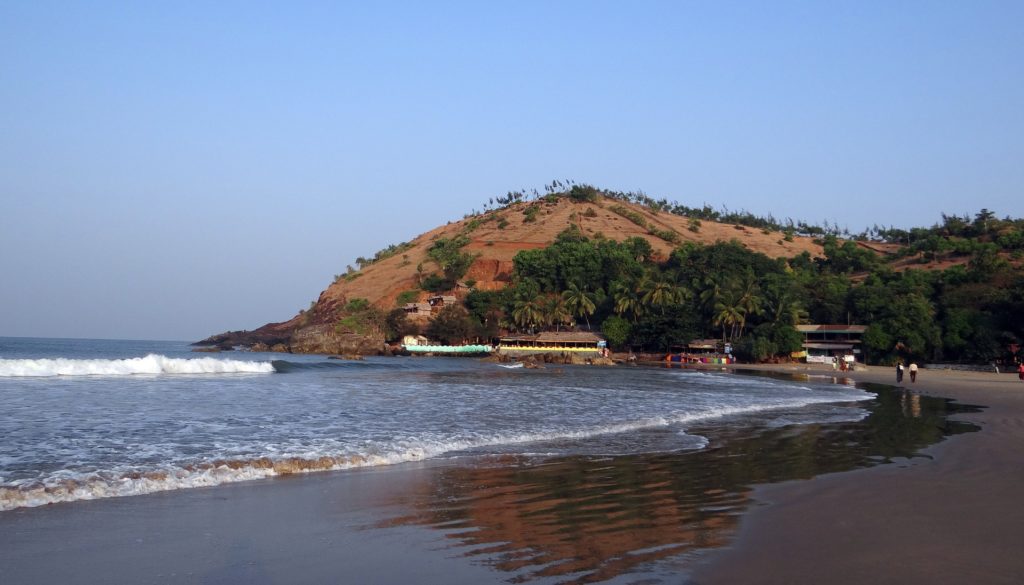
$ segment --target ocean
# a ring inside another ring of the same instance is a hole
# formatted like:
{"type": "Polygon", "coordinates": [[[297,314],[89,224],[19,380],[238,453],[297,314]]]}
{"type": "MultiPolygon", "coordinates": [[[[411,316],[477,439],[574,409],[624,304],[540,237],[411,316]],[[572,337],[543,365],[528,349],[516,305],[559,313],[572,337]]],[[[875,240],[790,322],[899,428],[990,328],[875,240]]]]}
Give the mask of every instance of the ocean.
{"type": "Polygon", "coordinates": [[[976,408],[883,385],[858,385],[825,371],[779,375],[737,370],[692,370],[671,366],[555,366],[511,369],[472,358],[382,357],[350,362],[317,356],[242,352],[194,353],[182,342],[0,338],[0,540],[6,553],[0,574],[12,582],[70,581],[96,583],[178,582],[319,583],[353,571],[375,582],[677,583],[703,555],[732,543],[742,516],[757,503],[755,487],[929,456],[924,450],[953,434],[979,429],[949,416],[976,408]],[[49,563],[56,541],[69,548],[61,563],[49,563]]]}
{"type": "Polygon", "coordinates": [[[183,342],[0,338],[0,510],[216,485],[288,474],[396,464],[413,461],[507,455],[547,458],[571,456],[600,457],[702,450],[710,441],[698,427],[759,428],[856,421],[868,416],[864,405],[874,394],[824,378],[797,382],[754,376],[659,368],[550,367],[543,369],[511,369],[467,358],[369,358],[356,362],[313,356],[243,352],[195,353],[183,342]]]}

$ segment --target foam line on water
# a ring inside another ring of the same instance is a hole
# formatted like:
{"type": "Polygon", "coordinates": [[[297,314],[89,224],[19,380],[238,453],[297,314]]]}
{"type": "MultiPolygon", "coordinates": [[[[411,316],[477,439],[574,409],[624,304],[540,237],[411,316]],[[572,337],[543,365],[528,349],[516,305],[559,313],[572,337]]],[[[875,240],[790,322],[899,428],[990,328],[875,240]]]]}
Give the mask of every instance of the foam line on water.
{"type": "Polygon", "coordinates": [[[189,359],[173,358],[155,354],[150,354],[144,357],[121,359],[70,359],[66,358],[44,359],[0,359],[0,377],[45,377],[68,376],[111,376],[185,374],[191,375],[206,374],[271,373],[275,371],[272,363],[206,357],[189,359]]]}
{"type": "MultiPolygon", "coordinates": [[[[76,473],[64,470],[38,482],[20,482],[0,486],[0,511],[64,502],[146,494],[156,492],[210,486],[293,474],[395,464],[433,458],[449,453],[502,445],[521,445],[556,440],[583,440],[602,435],[629,432],[675,424],[692,425],[728,416],[749,414],[781,408],[790,408],[825,402],[836,402],[836,397],[819,396],[773,401],[769,403],[708,409],[702,412],[670,414],[579,429],[555,429],[541,432],[466,436],[433,439],[413,438],[364,447],[358,453],[316,452],[268,457],[216,460],[194,464],[170,464],[160,469],[76,473]]],[[[706,447],[706,442],[696,448],[706,447]]]]}

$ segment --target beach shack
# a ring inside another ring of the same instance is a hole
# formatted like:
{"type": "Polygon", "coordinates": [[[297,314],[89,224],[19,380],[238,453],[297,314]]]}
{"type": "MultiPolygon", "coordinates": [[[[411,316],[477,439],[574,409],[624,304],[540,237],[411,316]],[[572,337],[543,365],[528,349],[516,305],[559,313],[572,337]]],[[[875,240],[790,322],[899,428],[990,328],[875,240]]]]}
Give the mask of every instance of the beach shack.
{"type": "Polygon", "coordinates": [[[422,335],[407,335],[402,338],[402,345],[406,347],[413,346],[417,346],[428,345],[429,341],[428,338],[422,335]]]}
{"type": "Polygon", "coordinates": [[[804,357],[807,363],[832,363],[833,358],[848,361],[863,361],[863,355],[861,349],[862,337],[868,326],[860,325],[822,324],[796,325],[796,330],[803,335],[802,352],[795,357],[804,357]]]}
{"type": "Polygon", "coordinates": [[[418,302],[414,303],[407,303],[403,308],[408,319],[413,322],[424,326],[430,320],[432,313],[432,308],[430,304],[426,302],[418,302]]]}
{"type": "Polygon", "coordinates": [[[665,360],[670,362],[690,364],[715,364],[722,365],[735,362],[731,355],[731,345],[718,339],[696,339],[690,341],[682,350],[677,352],[674,348],[671,353],[666,356],[665,360]]]}
{"type": "Polygon", "coordinates": [[[571,353],[597,356],[602,354],[607,346],[605,339],[598,335],[591,332],[543,332],[536,335],[523,335],[502,337],[499,342],[498,351],[503,354],[520,356],[541,353],[558,353],[571,352],[571,353]]]}
{"type": "Polygon", "coordinates": [[[706,357],[722,353],[719,348],[724,344],[716,339],[697,339],[689,342],[686,348],[686,353],[691,356],[698,357],[706,357]]]}

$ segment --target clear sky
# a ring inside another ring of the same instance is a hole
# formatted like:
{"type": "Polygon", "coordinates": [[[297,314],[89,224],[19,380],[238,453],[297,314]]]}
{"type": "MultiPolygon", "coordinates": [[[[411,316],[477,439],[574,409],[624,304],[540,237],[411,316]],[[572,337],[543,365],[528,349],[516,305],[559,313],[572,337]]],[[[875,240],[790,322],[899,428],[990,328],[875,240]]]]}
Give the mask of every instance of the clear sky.
{"type": "Polygon", "coordinates": [[[248,329],[294,316],[353,261],[482,207],[487,198],[560,178],[681,201],[864,229],[867,225],[932,225],[944,213],[973,213],[983,207],[1020,217],[1024,163],[1024,2],[680,2],[123,2],[6,1],[0,8],[0,336],[56,336],[195,340],[227,329],[248,329]]]}

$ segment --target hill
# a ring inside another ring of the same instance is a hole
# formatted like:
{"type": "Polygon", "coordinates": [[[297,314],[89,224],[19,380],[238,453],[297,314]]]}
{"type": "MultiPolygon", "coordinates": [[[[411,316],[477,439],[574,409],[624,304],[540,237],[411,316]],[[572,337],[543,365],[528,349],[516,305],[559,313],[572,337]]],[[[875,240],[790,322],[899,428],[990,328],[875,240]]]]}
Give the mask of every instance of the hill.
{"type": "Polygon", "coordinates": [[[451,344],[490,339],[506,332],[532,332],[564,328],[598,328],[614,348],[637,348],[658,353],[709,336],[732,343],[736,355],[748,360],[786,360],[803,346],[798,323],[865,323],[861,357],[872,363],[892,363],[899,359],[1010,364],[1024,357],[1024,219],[999,218],[984,209],[973,217],[943,216],[943,222],[929,228],[873,228],[855,236],[828,224],[822,227],[708,208],[692,208],[634,193],[626,194],[555,182],[544,196],[513,192],[497,199],[498,208],[469,216],[383,250],[336,277],[311,306],[286,322],[272,323],[251,332],[228,332],[199,343],[229,348],[238,345],[292,352],[373,354],[407,334],[420,333],[451,344]]]}
{"type": "Polygon", "coordinates": [[[519,251],[545,248],[554,243],[558,234],[573,226],[588,238],[606,238],[619,243],[638,236],[649,243],[656,259],[665,260],[677,246],[687,242],[702,244],[737,241],[750,250],[774,258],[788,258],[806,252],[813,257],[821,256],[824,248],[815,239],[772,230],[686,217],[603,195],[596,195],[590,200],[579,200],[568,197],[543,197],[533,201],[517,201],[498,209],[482,212],[431,230],[407,242],[389,247],[370,259],[360,259],[360,268],[338,275],[310,308],[284,322],[270,323],[253,331],[229,332],[213,336],[197,343],[222,347],[264,345],[300,352],[325,353],[373,353],[379,348],[383,339],[360,331],[340,332],[330,331],[352,299],[364,299],[379,310],[386,311],[409,302],[420,302],[442,290],[428,291],[421,288],[430,276],[443,271],[429,251],[438,242],[464,238],[460,251],[474,256],[460,281],[480,290],[491,291],[504,289],[512,279],[514,258],[519,251]]]}
{"type": "Polygon", "coordinates": [[[805,251],[814,256],[822,255],[822,246],[807,237],[793,237],[788,242],[782,232],[764,232],[740,225],[703,221],[695,232],[689,229],[689,219],[664,212],[656,212],[639,205],[601,197],[593,202],[580,202],[565,198],[517,203],[503,209],[486,212],[434,229],[414,239],[399,253],[367,265],[357,272],[337,280],[321,294],[318,303],[335,303],[347,298],[365,298],[381,308],[390,308],[401,291],[416,289],[423,274],[439,269],[427,254],[431,245],[441,239],[453,239],[461,235],[469,238],[462,250],[477,255],[463,278],[475,281],[475,287],[485,290],[496,290],[504,287],[511,277],[514,255],[523,250],[545,248],[553,243],[559,233],[574,225],[587,237],[603,237],[620,242],[632,237],[640,237],[649,242],[657,258],[664,259],[682,242],[693,242],[705,244],[736,239],[750,250],[775,258],[795,256],[805,251]]]}

